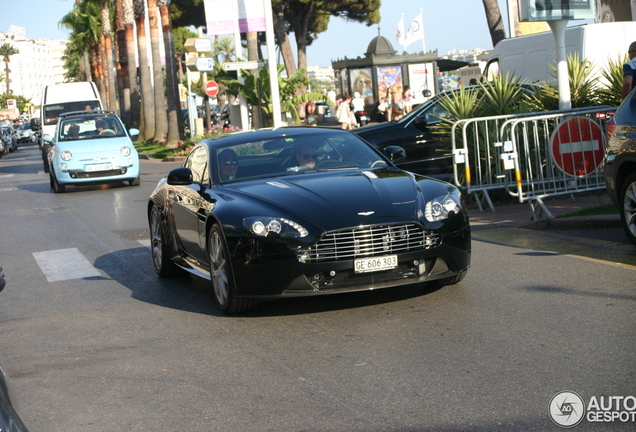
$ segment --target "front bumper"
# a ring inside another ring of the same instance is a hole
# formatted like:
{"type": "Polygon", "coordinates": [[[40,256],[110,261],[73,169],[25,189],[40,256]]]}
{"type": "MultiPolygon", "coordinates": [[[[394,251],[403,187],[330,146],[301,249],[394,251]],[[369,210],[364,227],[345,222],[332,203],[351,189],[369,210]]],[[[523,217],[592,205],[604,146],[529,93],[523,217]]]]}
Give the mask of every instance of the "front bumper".
{"type": "Polygon", "coordinates": [[[110,168],[106,170],[92,171],[87,170],[83,165],[81,168],[75,167],[60,168],[59,163],[54,167],[56,180],[61,184],[92,183],[103,181],[118,181],[134,179],[139,176],[139,164],[121,164],[123,165],[112,164],[110,168]]]}
{"type": "Polygon", "coordinates": [[[232,262],[236,285],[239,296],[259,298],[269,298],[307,296],[378,289],[437,280],[454,276],[467,270],[470,265],[470,229],[467,227],[461,230],[443,235],[443,241],[439,246],[428,250],[420,250],[398,254],[398,266],[390,270],[365,273],[355,273],[353,259],[334,262],[316,263],[300,263],[292,249],[285,245],[243,239],[236,242],[229,241],[231,250],[233,250],[232,262]]]}

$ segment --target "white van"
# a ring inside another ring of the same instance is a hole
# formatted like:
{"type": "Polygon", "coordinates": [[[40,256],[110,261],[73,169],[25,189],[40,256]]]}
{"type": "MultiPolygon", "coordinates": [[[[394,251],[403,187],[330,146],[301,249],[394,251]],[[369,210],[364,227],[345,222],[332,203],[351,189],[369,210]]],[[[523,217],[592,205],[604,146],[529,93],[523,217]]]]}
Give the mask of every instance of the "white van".
{"type": "Polygon", "coordinates": [[[39,144],[42,149],[42,154],[45,172],[49,172],[47,152],[48,154],[48,146],[41,140],[46,135],[54,136],[58,118],[60,114],[68,112],[90,110],[102,110],[103,107],[99,93],[94,82],[73,82],[45,86],[43,91],[40,105],[39,144]]]}
{"type": "MultiPolygon", "coordinates": [[[[499,42],[493,50],[484,70],[484,77],[489,80],[499,75],[503,76],[507,73],[531,83],[543,83],[547,82],[556,84],[556,79],[550,65],[556,66],[556,49],[552,31],[530,35],[506,39],[499,42]]],[[[628,46],[636,40],[636,22],[610,22],[568,27],[565,33],[565,43],[567,55],[577,53],[581,61],[586,60],[592,62],[595,66],[594,73],[600,75],[600,71],[606,67],[610,61],[616,62],[627,54],[628,46]]]]}

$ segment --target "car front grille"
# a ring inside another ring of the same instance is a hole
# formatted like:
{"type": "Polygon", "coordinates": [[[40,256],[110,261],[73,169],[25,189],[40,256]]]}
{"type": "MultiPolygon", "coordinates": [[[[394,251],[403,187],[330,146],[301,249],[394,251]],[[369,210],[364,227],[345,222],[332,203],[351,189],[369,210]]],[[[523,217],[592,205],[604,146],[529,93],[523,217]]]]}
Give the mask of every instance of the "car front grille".
{"type": "Polygon", "coordinates": [[[316,244],[306,248],[301,248],[297,254],[299,261],[307,263],[343,261],[363,257],[390,254],[395,254],[433,248],[438,246],[442,240],[439,233],[424,229],[419,224],[400,224],[398,225],[379,225],[345,230],[326,233],[316,244]]]}
{"type": "Polygon", "coordinates": [[[96,178],[116,176],[126,174],[127,168],[124,167],[116,169],[103,171],[83,172],[85,171],[73,171],[69,172],[70,177],[75,179],[96,178]]]}

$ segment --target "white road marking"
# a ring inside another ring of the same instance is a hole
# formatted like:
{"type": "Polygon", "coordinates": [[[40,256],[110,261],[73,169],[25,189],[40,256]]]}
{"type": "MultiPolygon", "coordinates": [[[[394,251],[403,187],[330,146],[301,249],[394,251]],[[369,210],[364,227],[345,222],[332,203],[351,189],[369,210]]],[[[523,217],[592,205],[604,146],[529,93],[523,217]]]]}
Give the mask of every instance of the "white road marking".
{"type": "Polygon", "coordinates": [[[100,276],[101,274],[81,253],[77,248],[64,249],[32,253],[37,263],[49,282],[100,276]]]}
{"type": "Polygon", "coordinates": [[[146,239],[142,240],[138,240],[139,243],[143,246],[149,248],[151,247],[151,243],[150,239],[146,239]]]}

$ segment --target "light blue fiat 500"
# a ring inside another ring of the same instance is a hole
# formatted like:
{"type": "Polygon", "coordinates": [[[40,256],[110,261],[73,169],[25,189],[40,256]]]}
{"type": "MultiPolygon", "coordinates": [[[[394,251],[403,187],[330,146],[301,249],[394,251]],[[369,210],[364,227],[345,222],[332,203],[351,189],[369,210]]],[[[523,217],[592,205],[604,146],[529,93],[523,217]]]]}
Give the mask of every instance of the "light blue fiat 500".
{"type": "Polygon", "coordinates": [[[139,130],[135,129],[126,130],[120,118],[112,112],[100,111],[83,111],[61,114],[58,120],[55,136],[45,135],[42,139],[51,146],[48,156],[50,167],[50,184],[56,193],[65,192],[68,185],[75,186],[123,182],[127,182],[132,186],[138,186],[140,182],[139,156],[132,142],[139,134],[139,130]]]}

